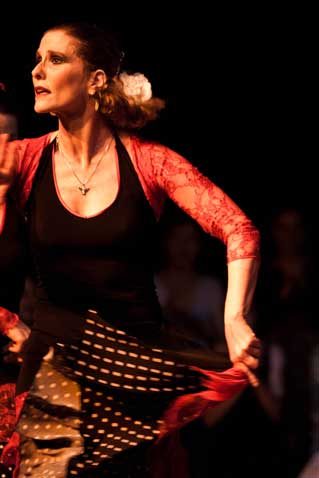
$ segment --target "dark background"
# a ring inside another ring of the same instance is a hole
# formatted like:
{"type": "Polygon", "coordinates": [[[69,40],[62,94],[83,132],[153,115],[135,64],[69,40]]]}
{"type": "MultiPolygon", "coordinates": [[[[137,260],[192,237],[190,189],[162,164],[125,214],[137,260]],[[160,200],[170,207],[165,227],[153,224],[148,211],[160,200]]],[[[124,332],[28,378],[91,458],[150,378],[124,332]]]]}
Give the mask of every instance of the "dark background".
{"type": "Polygon", "coordinates": [[[1,52],[0,81],[4,81],[16,99],[20,121],[20,137],[36,136],[55,128],[55,118],[36,115],[33,110],[33,93],[30,73],[39,41],[44,30],[60,21],[75,20],[87,20],[107,26],[119,35],[125,54],[124,68],[143,72],[151,81],[154,94],[166,100],[167,104],[158,121],[143,130],[143,135],[159,140],[184,155],[230,195],[261,228],[275,210],[287,205],[299,207],[310,213],[315,187],[314,163],[317,157],[314,147],[315,128],[313,119],[316,114],[314,103],[314,73],[316,66],[312,21],[313,13],[296,9],[232,6],[228,4],[223,7],[203,6],[199,3],[189,7],[174,5],[175,13],[171,12],[173,5],[141,4],[87,4],[82,7],[55,2],[51,4],[29,4],[26,11],[14,5],[5,7],[1,16],[0,48],[1,52]]]}

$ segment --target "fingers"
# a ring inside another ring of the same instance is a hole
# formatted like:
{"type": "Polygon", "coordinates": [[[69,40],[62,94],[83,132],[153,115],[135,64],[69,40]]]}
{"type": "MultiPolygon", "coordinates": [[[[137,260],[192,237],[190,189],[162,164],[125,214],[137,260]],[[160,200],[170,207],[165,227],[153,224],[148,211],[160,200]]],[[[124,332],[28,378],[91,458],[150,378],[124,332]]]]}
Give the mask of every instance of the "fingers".
{"type": "Polygon", "coordinates": [[[247,349],[247,353],[252,356],[256,358],[259,358],[261,355],[261,346],[257,347],[253,346],[249,346],[247,349]]]}
{"type": "Polygon", "coordinates": [[[256,347],[256,348],[260,348],[261,346],[261,342],[259,338],[257,338],[253,333],[250,340],[250,342],[249,346],[256,347]]]}
{"type": "Polygon", "coordinates": [[[242,362],[250,369],[257,369],[259,365],[259,358],[257,358],[247,354],[244,354],[242,358],[239,360],[242,362]]]}
{"type": "Polygon", "coordinates": [[[253,371],[258,368],[262,350],[261,349],[261,341],[256,336],[253,331],[244,320],[239,321],[235,320],[236,321],[231,321],[226,324],[226,336],[230,358],[233,364],[242,363],[245,370],[252,373],[251,380],[255,382],[253,371]]]}
{"type": "Polygon", "coordinates": [[[21,336],[19,339],[15,340],[11,339],[11,342],[6,346],[7,350],[14,353],[18,353],[22,351],[26,340],[26,337],[21,338],[21,336]]]}
{"type": "Polygon", "coordinates": [[[15,353],[19,353],[22,349],[22,343],[13,342],[8,346],[8,350],[11,352],[15,353]]]}
{"type": "Polygon", "coordinates": [[[238,358],[239,361],[244,363],[249,369],[254,369],[258,368],[262,351],[261,348],[261,342],[257,339],[258,341],[258,345],[255,345],[257,342],[254,342],[254,345],[251,345],[251,344],[243,350],[238,358]]]}
{"type": "Polygon", "coordinates": [[[246,350],[242,352],[240,359],[249,369],[257,369],[259,365],[261,354],[262,352],[261,343],[259,339],[255,339],[253,343],[248,346],[246,350]]]}
{"type": "Polygon", "coordinates": [[[237,352],[237,356],[232,359],[233,363],[237,362],[237,361],[245,363],[249,368],[256,369],[259,365],[259,363],[261,355],[261,347],[255,347],[249,346],[245,348],[243,348],[238,354],[237,352]]]}
{"type": "Polygon", "coordinates": [[[242,350],[238,357],[239,361],[244,362],[250,368],[257,368],[259,364],[259,359],[261,355],[262,350],[261,345],[261,341],[253,333],[250,337],[247,345],[242,344],[242,350]]]}
{"type": "Polygon", "coordinates": [[[237,362],[235,365],[235,368],[239,369],[246,373],[248,379],[251,385],[256,388],[257,387],[260,385],[260,382],[256,374],[250,370],[250,369],[245,363],[241,362],[237,362]]]}
{"type": "Polygon", "coordinates": [[[245,364],[246,367],[253,370],[258,368],[260,362],[261,350],[257,348],[253,348],[249,347],[249,348],[244,350],[239,354],[238,354],[236,358],[232,360],[234,364],[238,362],[245,364]]]}

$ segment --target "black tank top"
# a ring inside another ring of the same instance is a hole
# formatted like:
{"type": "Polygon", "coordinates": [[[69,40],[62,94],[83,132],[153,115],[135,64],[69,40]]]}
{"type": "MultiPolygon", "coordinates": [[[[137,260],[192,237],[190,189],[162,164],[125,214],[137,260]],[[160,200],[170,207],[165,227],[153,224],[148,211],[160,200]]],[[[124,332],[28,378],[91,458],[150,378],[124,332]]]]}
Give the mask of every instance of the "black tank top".
{"type": "Polygon", "coordinates": [[[157,240],[155,215],[145,196],[138,177],[127,151],[117,135],[116,146],[118,156],[120,181],[117,197],[109,207],[94,217],[84,218],[75,215],[62,204],[57,194],[54,181],[52,163],[52,152],[54,144],[48,145],[43,151],[28,205],[29,228],[31,251],[35,267],[37,304],[42,304],[41,313],[35,315],[36,327],[44,331],[59,332],[54,325],[43,312],[43,304],[55,305],[77,313],[90,309],[97,310],[115,325],[137,335],[152,333],[160,326],[161,316],[153,279],[153,259],[157,240]]]}

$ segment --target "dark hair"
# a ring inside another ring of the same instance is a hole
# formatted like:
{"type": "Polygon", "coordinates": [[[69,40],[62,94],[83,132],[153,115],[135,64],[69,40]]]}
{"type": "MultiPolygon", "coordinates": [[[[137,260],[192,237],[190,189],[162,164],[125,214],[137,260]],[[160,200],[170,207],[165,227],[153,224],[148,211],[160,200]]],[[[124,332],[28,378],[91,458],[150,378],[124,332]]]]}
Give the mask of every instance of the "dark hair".
{"type": "Polygon", "coordinates": [[[123,85],[119,77],[123,55],[117,39],[114,34],[105,30],[97,25],[80,22],[73,23],[62,23],[51,28],[46,31],[62,30],[74,38],[78,40],[79,45],[77,53],[87,65],[90,72],[100,68],[105,72],[108,78],[107,83],[102,89],[97,92],[96,99],[98,101],[100,111],[105,115],[108,122],[119,128],[129,129],[142,127],[148,122],[157,118],[159,112],[165,105],[164,101],[158,98],[153,97],[142,103],[136,103],[133,99],[126,96],[123,90],[123,85]]]}
{"type": "Polygon", "coordinates": [[[122,52],[115,36],[109,32],[96,25],[82,22],[75,22],[73,23],[63,23],[50,28],[49,31],[56,30],[62,30],[79,41],[79,45],[77,53],[86,63],[89,69],[93,71],[97,69],[101,69],[111,78],[115,77],[119,71],[122,57],[122,52]]]}

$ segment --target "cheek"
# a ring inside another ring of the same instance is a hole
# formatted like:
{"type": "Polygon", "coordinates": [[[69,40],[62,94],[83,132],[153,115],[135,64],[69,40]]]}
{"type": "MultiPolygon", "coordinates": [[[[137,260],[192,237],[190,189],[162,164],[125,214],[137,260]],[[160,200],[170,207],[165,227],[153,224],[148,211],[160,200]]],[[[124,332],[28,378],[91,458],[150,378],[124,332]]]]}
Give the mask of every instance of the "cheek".
{"type": "Polygon", "coordinates": [[[75,90],[80,89],[82,85],[79,81],[79,77],[77,75],[73,74],[68,74],[66,75],[59,75],[59,76],[56,80],[56,84],[59,88],[75,90]]]}
{"type": "Polygon", "coordinates": [[[58,81],[55,85],[56,91],[56,95],[55,93],[57,103],[63,105],[67,108],[70,107],[75,108],[79,111],[82,111],[84,109],[87,102],[87,96],[88,98],[86,87],[78,76],[74,75],[68,75],[58,81]]]}
{"type": "Polygon", "coordinates": [[[76,91],[85,90],[85,85],[83,76],[83,72],[76,70],[62,69],[57,72],[53,72],[55,73],[51,80],[54,82],[54,87],[62,91],[62,90],[67,91],[67,90],[76,91]]]}

